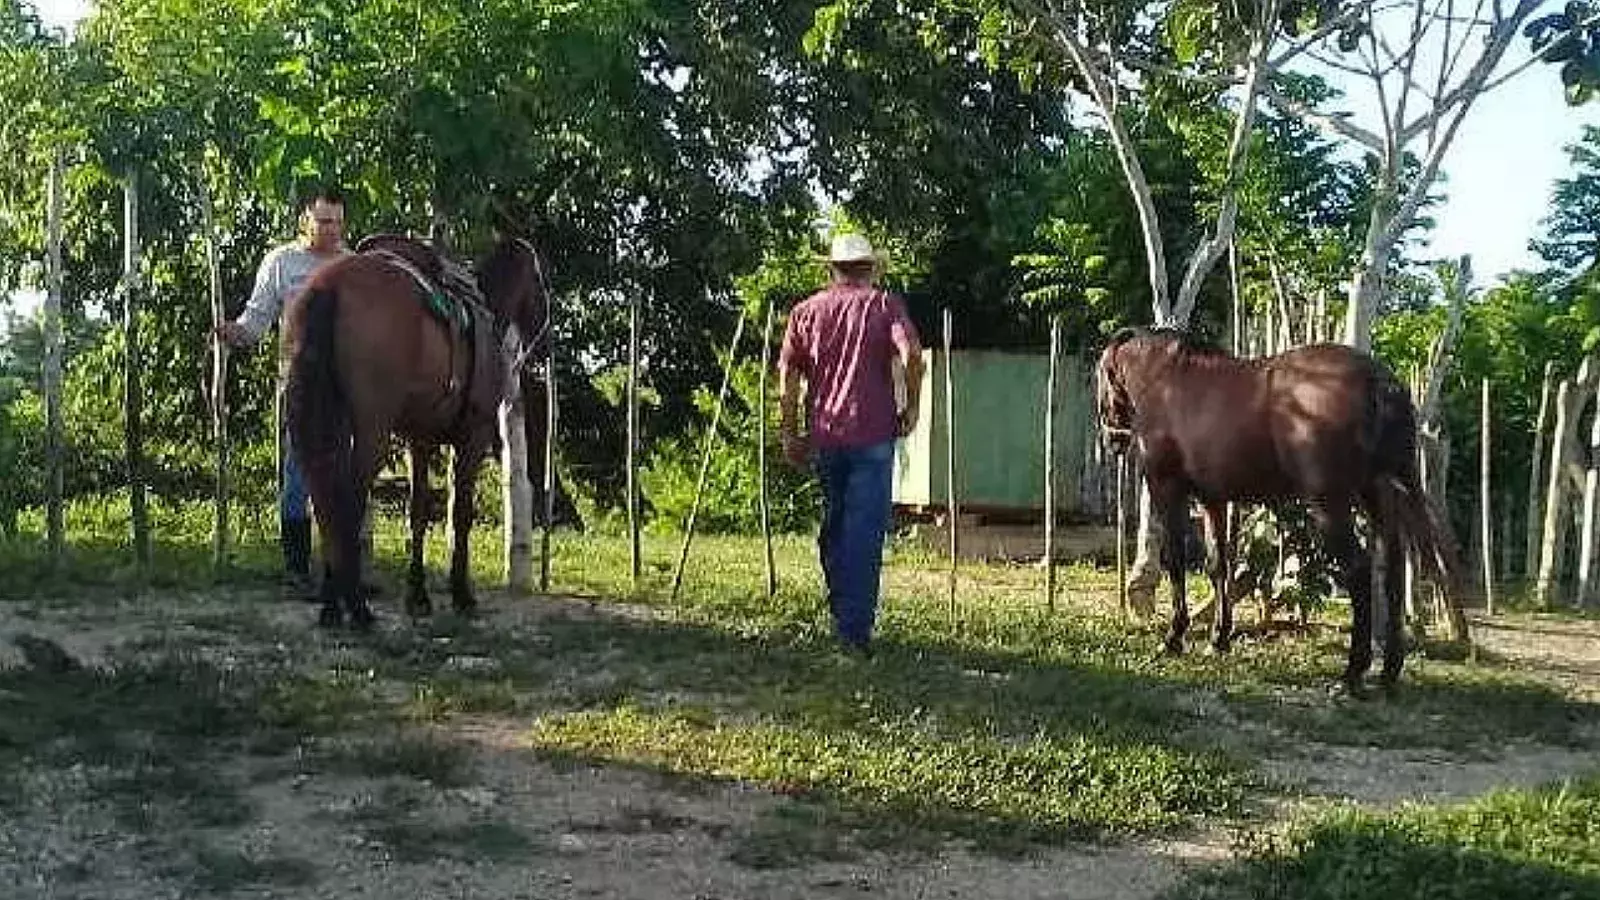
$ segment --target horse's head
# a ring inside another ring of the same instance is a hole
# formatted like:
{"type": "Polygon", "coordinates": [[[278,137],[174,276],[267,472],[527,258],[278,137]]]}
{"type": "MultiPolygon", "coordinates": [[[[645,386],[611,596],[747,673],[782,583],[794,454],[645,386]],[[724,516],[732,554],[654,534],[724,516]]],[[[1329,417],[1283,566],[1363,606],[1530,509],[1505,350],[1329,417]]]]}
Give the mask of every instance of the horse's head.
{"type": "Polygon", "coordinates": [[[549,286],[542,260],[533,245],[524,238],[504,234],[477,267],[479,285],[486,299],[506,322],[517,327],[525,347],[535,356],[542,356],[549,336],[549,286]]]}
{"type": "Polygon", "coordinates": [[[1104,438],[1114,452],[1125,452],[1133,437],[1133,405],[1126,386],[1124,369],[1130,352],[1136,349],[1127,345],[1137,335],[1130,329],[1121,329],[1112,336],[1111,340],[1101,353],[1096,368],[1095,394],[1099,421],[1104,438]]]}
{"type": "Polygon", "coordinates": [[[1096,396],[1100,425],[1108,443],[1117,453],[1126,450],[1134,435],[1136,405],[1135,398],[1143,386],[1153,381],[1163,365],[1180,355],[1192,352],[1212,352],[1195,344],[1190,336],[1178,329],[1160,327],[1156,328],[1123,328],[1114,333],[1100,356],[1096,372],[1096,396]]]}

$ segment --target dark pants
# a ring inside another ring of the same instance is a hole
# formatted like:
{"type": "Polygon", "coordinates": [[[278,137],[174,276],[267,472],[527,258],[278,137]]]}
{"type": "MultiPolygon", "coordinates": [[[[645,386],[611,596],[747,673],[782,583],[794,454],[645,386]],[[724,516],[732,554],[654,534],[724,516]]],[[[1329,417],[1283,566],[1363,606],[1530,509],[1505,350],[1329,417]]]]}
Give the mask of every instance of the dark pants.
{"type": "Polygon", "coordinates": [[[815,465],[823,487],[824,513],[818,541],[820,558],[837,635],[844,644],[864,647],[870,640],[877,613],[883,548],[891,510],[891,485],[894,444],[893,440],[860,448],[827,449],[816,452],[815,465]]]}

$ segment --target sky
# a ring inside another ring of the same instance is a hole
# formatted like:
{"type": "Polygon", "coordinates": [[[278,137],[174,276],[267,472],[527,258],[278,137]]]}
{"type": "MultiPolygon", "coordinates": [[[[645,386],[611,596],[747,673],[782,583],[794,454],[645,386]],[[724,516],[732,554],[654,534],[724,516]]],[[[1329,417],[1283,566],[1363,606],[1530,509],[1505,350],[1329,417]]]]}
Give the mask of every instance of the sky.
{"type": "MultiPolygon", "coordinates": [[[[1491,284],[1515,268],[1534,268],[1539,260],[1528,248],[1529,241],[1538,236],[1555,181],[1569,173],[1565,146],[1579,138],[1584,125],[1600,125],[1600,100],[1578,108],[1566,107],[1555,67],[1538,65],[1478,100],[1452,143],[1441,168],[1445,179],[1435,190],[1446,195],[1446,201],[1435,213],[1437,225],[1427,252],[1440,258],[1471,254],[1478,284],[1491,284]]],[[[1360,81],[1309,63],[1347,93],[1359,124],[1375,129],[1370,90],[1360,81]]],[[[69,28],[88,7],[88,0],[32,0],[46,23],[69,28]]],[[[1520,37],[1505,62],[1512,65],[1527,57],[1525,42],[1520,37]]]]}

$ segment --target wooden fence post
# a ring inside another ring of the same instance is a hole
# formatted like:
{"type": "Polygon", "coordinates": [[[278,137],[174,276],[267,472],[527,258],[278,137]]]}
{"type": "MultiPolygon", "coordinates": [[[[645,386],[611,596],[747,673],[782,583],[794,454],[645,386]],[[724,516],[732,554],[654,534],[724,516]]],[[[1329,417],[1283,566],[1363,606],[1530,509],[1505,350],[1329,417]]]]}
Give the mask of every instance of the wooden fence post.
{"type": "Polygon", "coordinates": [[[62,189],[64,163],[59,150],[52,161],[47,188],[46,264],[47,268],[43,326],[44,355],[42,376],[46,423],[45,446],[45,486],[47,510],[47,540],[51,569],[59,572],[64,556],[64,433],[61,404],[63,373],[63,350],[61,308],[64,278],[61,247],[62,189]]]}
{"type": "Polygon", "coordinates": [[[138,174],[131,170],[124,184],[124,263],[123,270],[125,363],[124,370],[125,457],[129,483],[130,512],[135,558],[141,572],[148,571],[151,559],[151,539],[145,485],[144,437],[142,418],[142,363],[138,322],[142,290],[140,237],[138,227],[138,174]]]}

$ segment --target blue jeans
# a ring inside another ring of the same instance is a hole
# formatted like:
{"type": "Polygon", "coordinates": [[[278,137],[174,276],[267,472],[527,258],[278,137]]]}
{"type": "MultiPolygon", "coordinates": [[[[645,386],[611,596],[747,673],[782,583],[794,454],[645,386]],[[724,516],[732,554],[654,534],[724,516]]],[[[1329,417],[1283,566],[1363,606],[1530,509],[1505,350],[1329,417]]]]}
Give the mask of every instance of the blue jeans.
{"type": "Polygon", "coordinates": [[[302,472],[294,453],[291,440],[286,427],[280,429],[279,514],[283,522],[309,519],[309,494],[302,472]]]}
{"type": "Polygon", "coordinates": [[[818,545],[831,610],[838,638],[847,645],[864,646],[869,642],[875,622],[880,590],[880,577],[884,539],[890,521],[892,471],[894,440],[858,448],[827,449],[816,451],[814,463],[823,487],[824,509],[818,545]]]}

